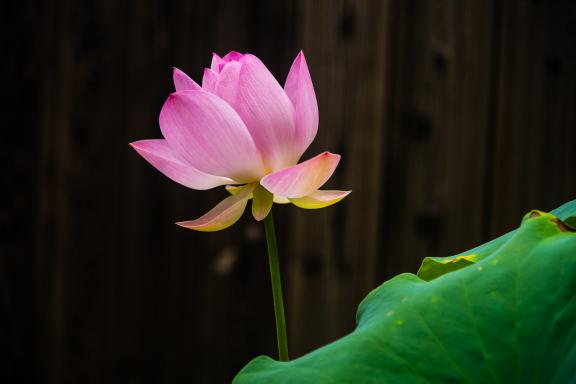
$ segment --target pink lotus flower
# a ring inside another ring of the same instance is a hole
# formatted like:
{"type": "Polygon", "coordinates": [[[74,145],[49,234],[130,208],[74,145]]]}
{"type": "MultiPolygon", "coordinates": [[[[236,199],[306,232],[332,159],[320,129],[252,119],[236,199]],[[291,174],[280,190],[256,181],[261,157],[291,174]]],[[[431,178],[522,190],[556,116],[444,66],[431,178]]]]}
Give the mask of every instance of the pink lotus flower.
{"type": "Polygon", "coordinates": [[[136,151],[167,177],[189,188],[203,190],[225,185],[231,194],[202,217],[195,220],[176,223],[184,227],[201,231],[217,231],[232,225],[241,217],[249,199],[253,199],[252,212],[256,220],[262,220],[268,215],[273,203],[291,203],[302,208],[312,209],[326,207],[343,199],[350,191],[318,190],[332,175],[340,159],[340,155],[324,152],[302,163],[297,162],[315,137],[318,125],[318,109],[314,90],[303,52],[299,53],[291,67],[283,89],[261,61],[253,55],[231,52],[222,58],[214,53],[210,69],[205,69],[201,87],[179,69],[174,69],[173,77],[176,91],[170,95],[161,110],[159,122],[164,139],[141,140],[130,144],[136,151]]]}

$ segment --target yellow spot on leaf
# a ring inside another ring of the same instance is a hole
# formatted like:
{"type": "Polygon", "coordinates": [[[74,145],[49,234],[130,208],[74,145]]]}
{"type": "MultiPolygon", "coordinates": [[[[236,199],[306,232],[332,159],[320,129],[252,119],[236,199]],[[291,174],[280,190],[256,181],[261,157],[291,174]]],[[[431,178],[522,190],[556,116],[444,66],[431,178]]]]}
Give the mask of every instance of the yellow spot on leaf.
{"type": "Polygon", "coordinates": [[[477,254],[469,254],[471,255],[466,255],[455,257],[455,258],[443,261],[440,262],[443,264],[452,264],[457,262],[461,260],[467,260],[465,261],[475,262],[476,260],[477,254]]]}
{"type": "Polygon", "coordinates": [[[404,322],[403,320],[398,320],[394,323],[396,323],[396,325],[401,326],[405,323],[404,322]]]}
{"type": "Polygon", "coordinates": [[[478,267],[477,265],[477,270],[480,271],[484,270],[483,269],[483,267],[479,265],[478,267]]]}
{"type": "Polygon", "coordinates": [[[392,310],[389,311],[385,314],[389,317],[393,316],[394,315],[394,311],[392,310]]]}

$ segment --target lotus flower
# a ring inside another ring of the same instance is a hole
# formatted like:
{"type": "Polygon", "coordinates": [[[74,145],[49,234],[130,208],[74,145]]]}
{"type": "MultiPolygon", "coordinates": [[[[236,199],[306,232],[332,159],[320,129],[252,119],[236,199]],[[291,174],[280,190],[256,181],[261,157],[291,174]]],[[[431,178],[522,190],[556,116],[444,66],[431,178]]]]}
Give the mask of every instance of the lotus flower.
{"type": "Polygon", "coordinates": [[[203,216],[195,220],[176,223],[184,227],[201,231],[216,231],[229,227],[241,217],[249,199],[253,199],[252,213],[256,220],[262,220],[268,215],[273,203],[291,203],[302,208],[312,209],[326,207],[343,199],[350,191],[318,190],[332,175],[340,159],[339,155],[325,152],[298,164],[299,159],[316,136],[318,125],[318,109],[314,90],[304,55],[301,51],[292,64],[283,89],[261,61],[254,55],[231,52],[222,58],[214,53],[210,69],[205,69],[201,87],[183,72],[175,68],[173,74],[176,91],[169,96],[161,110],[159,121],[163,139],[143,140],[131,143],[132,147],[151,164],[170,179],[192,189],[204,190],[224,185],[231,194],[203,216]]]}

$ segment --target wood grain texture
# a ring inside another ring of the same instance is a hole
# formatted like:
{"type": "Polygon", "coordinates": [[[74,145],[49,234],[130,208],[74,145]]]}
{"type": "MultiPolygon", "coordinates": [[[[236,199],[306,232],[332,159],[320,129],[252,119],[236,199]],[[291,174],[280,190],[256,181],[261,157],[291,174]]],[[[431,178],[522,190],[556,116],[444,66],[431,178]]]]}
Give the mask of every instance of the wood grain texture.
{"type": "Polygon", "coordinates": [[[573,195],[576,188],[573,166],[576,162],[576,152],[573,147],[576,141],[575,126],[576,74],[572,69],[576,63],[576,13],[573,6],[563,2],[515,1],[502,7],[502,23],[508,27],[502,29],[498,66],[500,79],[497,97],[499,106],[495,123],[496,131],[494,142],[494,172],[492,216],[492,233],[497,233],[512,227],[516,224],[513,217],[519,215],[526,206],[540,206],[544,209],[551,209],[561,197],[573,195]]]}
{"type": "Polygon", "coordinates": [[[242,1],[90,1],[53,0],[36,5],[8,2],[0,16],[7,102],[0,152],[4,174],[1,185],[10,198],[1,200],[0,285],[0,381],[11,383],[226,383],[254,355],[275,353],[273,313],[262,225],[247,215],[229,230],[210,234],[185,231],[172,223],[199,216],[227,195],[223,190],[192,191],[169,181],[130,150],[127,142],[159,136],[158,113],[171,87],[171,68],[175,65],[199,81],[212,52],[249,51],[259,56],[282,84],[297,51],[305,50],[320,107],[320,130],[304,159],[326,150],[342,154],[341,164],[327,187],[354,190],[342,203],[317,212],[277,205],[275,214],[284,279],[291,354],[296,357],[353,330],[355,308],[363,296],[386,278],[402,272],[414,272],[423,257],[448,255],[479,244],[516,226],[523,213],[533,208],[548,210],[576,196],[576,73],[576,4],[569,1],[394,0],[242,1]]]}
{"type": "Polygon", "coordinates": [[[320,120],[319,134],[312,148],[311,155],[325,149],[341,153],[343,158],[338,170],[329,185],[337,188],[354,190],[352,196],[340,207],[336,206],[319,212],[293,211],[294,225],[291,259],[293,281],[291,292],[291,334],[305,333],[312,336],[306,338],[294,337],[293,349],[298,355],[333,339],[352,329],[355,320],[352,316],[342,317],[341,313],[353,313],[360,299],[376,285],[377,261],[380,256],[380,224],[381,190],[379,184],[383,166],[383,134],[385,97],[387,74],[387,40],[380,37],[386,35],[389,24],[389,2],[347,2],[321,1],[317,2],[302,2],[301,35],[319,98],[320,120]]]}

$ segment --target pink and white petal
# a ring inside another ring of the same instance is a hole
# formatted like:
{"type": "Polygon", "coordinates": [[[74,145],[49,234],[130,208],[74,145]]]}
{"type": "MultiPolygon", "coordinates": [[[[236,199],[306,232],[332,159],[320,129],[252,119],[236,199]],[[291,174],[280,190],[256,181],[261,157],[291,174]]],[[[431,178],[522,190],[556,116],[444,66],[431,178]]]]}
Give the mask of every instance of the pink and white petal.
{"type": "Polygon", "coordinates": [[[267,175],[260,182],[266,189],[275,194],[289,198],[297,198],[306,196],[317,190],[330,178],[337,166],[340,159],[340,155],[324,152],[304,162],[298,164],[267,175]]]}
{"type": "Polygon", "coordinates": [[[294,108],[290,100],[278,82],[258,58],[247,53],[241,59],[241,68],[236,99],[232,104],[248,128],[267,164],[274,171],[297,163],[298,155],[294,149],[294,108]]]}
{"type": "Polygon", "coordinates": [[[242,215],[248,202],[248,198],[255,188],[256,183],[244,185],[237,194],[227,197],[206,214],[195,220],[180,222],[175,223],[183,227],[199,231],[208,232],[218,231],[227,228],[236,222],[242,215]]]}
{"type": "Polygon", "coordinates": [[[299,157],[303,154],[315,137],[317,132],[319,119],[318,114],[318,107],[314,88],[305,58],[302,50],[294,61],[287,77],[284,88],[287,95],[293,104],[295,112],[295,146],[299,157]]]}
{"type": "Polygon", "coordinates": [[[258,221],[264,220],[269,213],[272,208],[273,202],[273,195],[263,187],[259,185],[253,190],[252,213],[254,218],[258,221]]]}
{"type": "Polygon", "coordinates": [[[218,73],[220,72],[220,68],[224,65],[226,61],[223,60],[218,54],[214,53],[213,54],[211,62],[211,66],[210,68],[213,72],[218,73]]]}
{"type": "Polygon", "coordinates": [[[224,176],[240,182],[249,182],[258,180],[265,172],[261,156],[248,130],[236,112],[224,101],[215,95],[202,91],[182,91],[171,94],[161,110],[160,117],[160,129],[171,147],[192,166],[206,173],[224,176]]]}
{"type": "Polygon", "coordinates": [[[205,68],[203,75],[202,84],[202,88],[206,91],[211,93],[215,93],[216,91],[216,87],[218,80],[219,74],[211,70],[212,69],[205,68]]]}
{"type": "Polygon", "coordinates": [[[182,71],[175,67],[173,69],[173,80],[175,87],[176,91],[193,90],[201,90],[202,88],[193,80],[182,71]]]}
{"type": "Polygon", "coordinates": [[[215,89],[215,94],[227,102],[231,105],[234,105],[237,97],[238,84],[240,72],[242,66],[240,62],[234,61],[226,64],[220,73],[215,89]]]}
{"type": "Polygon", "coordinates": [[[326,207],[334,204],[340,201],[351,193],[351,191],[323,190],[318,190],[305,197],[297,198],[293,198],[289,199],[293,204],[301,208],[308,209],[318,209],[326,207]]]}
{"type": "Polygon", "coordinates": [[[204,190],[231,183],[236,183],[232,179],[205,173],[191,166],[176,153],[172,149],[164,139],[154,139],[150,140],[141,140],[130,144],[138,153],[152,165],[166,176],[178,183],[192,189],[200,190],[204,190]]]}

